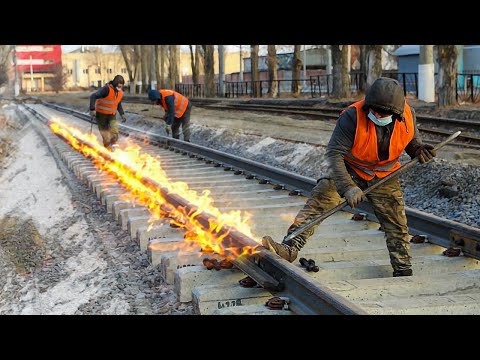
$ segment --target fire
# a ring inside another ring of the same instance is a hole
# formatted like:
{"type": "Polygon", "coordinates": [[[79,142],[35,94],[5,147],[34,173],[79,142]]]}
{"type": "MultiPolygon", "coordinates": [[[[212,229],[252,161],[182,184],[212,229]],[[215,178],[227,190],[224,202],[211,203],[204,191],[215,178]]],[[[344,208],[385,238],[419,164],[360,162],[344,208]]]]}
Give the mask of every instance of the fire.
{"type": "Polygon", "coordinates": [[[130,192],[126,200],[145,206],[149,209],[151,216],[149,228],[153,226],[153,221],[165,218],[172,218],[171,223],[186,230],[184,242],[178,242],[178,251],[192,251],[201,249],[205,252],[215,252],[230,259],[243,255],[256,253],[257,246],[247,246],[240,248],[225,246],[222,242],[232,228],[240,232],[259,243],[261,242],[254,237],[249,226],[250,214],[237,211],[231,211],[224,213],[214,206],[209,190],[205,190],[200,194],[190,189],[186,183],[177,181],[171,181],[161,166],[160,156],[154,157],[142,151],[141,147],[129,141],[125,147],[111,153],[98,142],[96,136],[83,133],[77,128],[65,124],[57,118],[52,118],[50,122],[50,128],[54,133],[62,136],[76,150],[93,159],[95,165],[105,172],[111,175],[130,192]],[[182,206],[176,207],[169,202],[162,194],[160,188],[166,189],[169,195],[178,195],[194,206],[193,210],[189,212],[182,206]],[[208,229],[199,222],[198,216],[203,213],[211,215],[208,229]],[[159,186],[148,185],[141,181],[147,178],[156,182],[159,186]]]}

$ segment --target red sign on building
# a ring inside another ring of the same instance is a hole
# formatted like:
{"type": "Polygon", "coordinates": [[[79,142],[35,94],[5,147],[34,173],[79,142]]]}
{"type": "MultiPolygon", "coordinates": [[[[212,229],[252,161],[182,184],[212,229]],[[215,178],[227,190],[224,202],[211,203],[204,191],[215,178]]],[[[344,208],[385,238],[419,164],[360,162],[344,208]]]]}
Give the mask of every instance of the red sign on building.
{"type": "Polygon", "coordinates": [[[16,45],[17,62],[18,72],[28,72],[32,71],[34,73],[47,72],[54,72],[56,65],[61,63],[61,58],[62,54],[61,45],[16,45]]]}

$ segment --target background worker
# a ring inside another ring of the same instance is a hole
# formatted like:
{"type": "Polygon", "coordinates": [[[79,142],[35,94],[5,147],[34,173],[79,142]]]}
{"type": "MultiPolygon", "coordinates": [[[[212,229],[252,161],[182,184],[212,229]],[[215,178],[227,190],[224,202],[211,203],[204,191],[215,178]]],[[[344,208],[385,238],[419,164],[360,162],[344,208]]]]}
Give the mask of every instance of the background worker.
{"type": "MultiPolygon", "coordinates": [[[[399,158],[404,149],[411,158],[418,157],[421,163],[429,162],[436,155],[432,145],[422,143],[416,124],[415,112],[405,101],[403,90],[397,80],[381,77],[374,82],[368,91],[365,99],[351,105],[341,113],[328,145],[326,155],[330,167],[325,175],[319,179],[304,207],[299,212],[288,230],[288,235],[302,225],[314,219],[342,202],[344,197],[352,209],[366,198],[371,204],[385,234],[394,276],[412,276],[410,249],[405,204],[398,177],[388,181],[366,195],[362,192],[400,167],[399,158]]],[[[299,251],[313,234],[317,225],[289,240],[277,243],[268,235],[262,239],[262,245],[290,262],[295,260],[299,251]]]]}
{"type": "Polygon", "coordinates": [[[123,93],[122,88],[125,83],[124,78],[120,75],[116,75],[113,80],[108,83],[96,92],[91,94],[90,99],[90,114],[92,118],[95,117],[102,137],[104,146],[112,150],[116,147],[118,147],[117,143],[119,135],[119,131],[118,122],[116,118],[117,111],[119,112],[122,118],[122,122],[126,122],[126,117],[121,104],[123,93]]]}
{"type": "Polygon", "coordinates": [[[148,93],[149,100],[162,107],[165,111],[165,115],[164,119],[166,124],[165,129],[168,135],[171,129],[173,139],[179,139],[180,134],[179,130],[181,125],[183,136],[183,140],[190,143],[190,114],[192,106],[188,98],[179,93],[172,90],[161,89],[159,90],[151,89],[148,93]]]}

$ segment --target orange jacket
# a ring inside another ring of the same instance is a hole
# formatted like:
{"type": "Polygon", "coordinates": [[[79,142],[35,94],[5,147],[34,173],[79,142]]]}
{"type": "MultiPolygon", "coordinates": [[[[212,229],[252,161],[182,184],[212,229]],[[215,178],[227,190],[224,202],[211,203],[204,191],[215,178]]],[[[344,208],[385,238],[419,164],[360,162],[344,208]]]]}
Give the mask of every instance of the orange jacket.
{"type": "Polygon", "coordinates": [[[357,123],[354,143],[349,153],[343,155],[345,161],[349,163],[355,172],[361,177],[367,181],[373,179],[375,175],[381,179],[397,169],[401,166],[398,160],[400,155],[408,144],[414,137],[414,125],[413,116],[409,105],[405,102],[403,116],[406,122],[395,121],[393,130],[390,141],[389,154],[389,158],[385,160],[380,160],[378,155],[377,140],[375,125],[367,116],[368,114],[361,108],[364,104],[364,99],[349,106],[350,107],[355,107],[357,115],[357,123]]]}
{"type": "Polygon", "coordinates": [[[170,90],[159,90],[162,96],[162,107],[167,111],[168,109],[165,101],[165,97],[168,96],[173,95],[174,97],[174,117],[176,118],[180,118],[185,112],[187,108],[189,100],[184,96],[177,92],[170,90]]]}
{"type": "Polygon", "coordinates": [[[97,99],[96,102],[95,110],[100,113],[112,115],[116,115],[118,105],[121,101],[123,96],[123,91],[119,89],[116,97],[115,92],[111,84],[107,84],[109,91],[108,95],[105,98],[97,99]]]}

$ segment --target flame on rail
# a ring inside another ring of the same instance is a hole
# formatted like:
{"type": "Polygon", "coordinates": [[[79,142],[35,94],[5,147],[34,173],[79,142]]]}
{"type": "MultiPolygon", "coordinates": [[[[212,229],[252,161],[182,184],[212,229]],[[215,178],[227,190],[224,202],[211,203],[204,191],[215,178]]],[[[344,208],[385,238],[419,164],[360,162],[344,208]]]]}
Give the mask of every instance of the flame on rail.
{"type": "MultiPolygon", "coordinates": [[[[257,253],[257,246],[245,246],[240,248],[232,246],[226,246],[222,242],[232,228],[240,232],[259,243],[260,241],[253,236],[249,224],[250,214],[237,211],[222,212],[214,206],[209,190],[204,190],[200,196],[196,191],[189,189],[187,183],[170,180],[161,166],[161,157],[154,157],[142,151],[141,147],[128,141],[115,152],[111,152],[98,142],[97,137],[92,134],[87,134],[75,127],[67,125],[57,118],[52,118],[49,123],[52,132],[62,136],[74,149],[91,158],[96,166],[103,171],[111,175],[131,192],[125,200],[148,207],[151,214],[150,228],[156,220],[168,217],[173,225],[184,228],[186,232],[184,236],[185,240],[174,245],[168,250],[190,251],[201,250],[205,252],[214,252],[231,259],[243,255],[257,253]],[[176,194],[195,206],[189,214],[184,207],[174,207],[167,199],[163,197],[159,189],[141,182],[145,178],[152,179],[171,194],[176,194]],[[198,214],[205,213],[213,216],[209,222],[209,228],[205,229],[198,220],[198,214]],[[114,160],[112,161],[102,155],[107,154],[114,160]]],[[[151,244],[151,248],[155,250],[155,244],[151,244]]]]}

